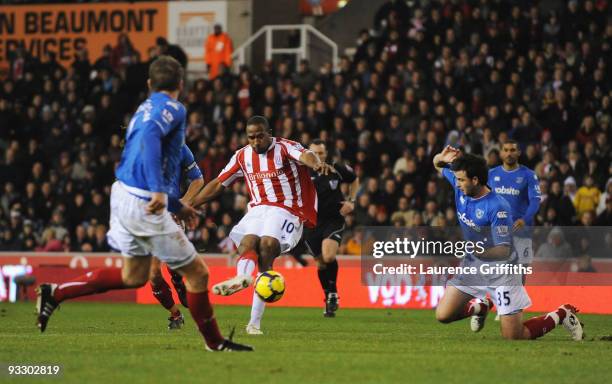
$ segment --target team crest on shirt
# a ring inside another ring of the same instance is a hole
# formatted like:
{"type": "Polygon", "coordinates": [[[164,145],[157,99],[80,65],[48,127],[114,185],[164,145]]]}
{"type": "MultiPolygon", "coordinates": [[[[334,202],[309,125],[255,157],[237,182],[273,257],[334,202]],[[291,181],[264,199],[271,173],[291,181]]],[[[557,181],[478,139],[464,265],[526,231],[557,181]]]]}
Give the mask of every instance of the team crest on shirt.
{"type": "Polygon", "coordinates": [[[274,161],[277,168],[282,168],[283,164],[282,155],[281,157],[280,153],[276,153],[274,157],[274,161]]]}
{"type": "Polygon", "coordinates": [[[500,177],[499,176],[495,176],[494,179],[494,181],[499,182],[500,181],[500,177]]]}
{"type": "Polygon", "coordinates": [[[523,181],[523,177],[517,177],[516,179],[516,183],[522,183],[523,181]]]}
{"type": "Polygon", "coordinates": [[[481,219],[484,215],[484,211],[481,209],[476,209],[475,215],[476,213],[476,218],[481,219]]]}
{"type": "Polygon", "coordinates": [[[465,205],[465,198],[464,196],[460,196],[460,201],[462,205],[465,205]]]}
{"type": "Polygon", "coordinates": [[[330,180],[329,182],[330,186],[333,190],[337,189],[339,182],[338,180],[330,180]]]}

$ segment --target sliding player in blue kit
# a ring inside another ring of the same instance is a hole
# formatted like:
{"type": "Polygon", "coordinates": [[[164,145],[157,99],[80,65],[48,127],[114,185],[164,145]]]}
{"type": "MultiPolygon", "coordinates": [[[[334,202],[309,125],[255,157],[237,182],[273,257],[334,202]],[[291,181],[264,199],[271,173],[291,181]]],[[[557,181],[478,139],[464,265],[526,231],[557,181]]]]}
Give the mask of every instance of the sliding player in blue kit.
{"type": "MultiPolygon", "coordinates": [[[[443,151],[435,156],[433,160],[435,168],[449,181],[454,190],[457,215],[465,240],[483,242],[484,252],[468,254],[460,261],[461,267],[479,267],[484,264],[496,265],[511,264],[516,255],[513,251],[511,230],[513,222],[508,202],[487,187],[488,177],[488,170],[484,159],[470,154],[463,154],[457,149],[447,146],[443,151]]],[[[567,304],[561,306],[555,311],[523,321],[523,310],[531,305],[531,301],[522,283],[520,274],[495,274],[485,275],[481,273],[474,275],[456,275],[448,282],[444,295],[436,309],[436,319],[443,323],[448,323],[476,315],[482,318],[482,324],[493,303],[487,296],[488,292],[495,300],[500,317],[501,333],[505,339],[535,339],[549,332],[561,322],[575,340],[581,340],[583,336],[583,327],[576,316],[577,310],[574,306],[567,304]]]]}

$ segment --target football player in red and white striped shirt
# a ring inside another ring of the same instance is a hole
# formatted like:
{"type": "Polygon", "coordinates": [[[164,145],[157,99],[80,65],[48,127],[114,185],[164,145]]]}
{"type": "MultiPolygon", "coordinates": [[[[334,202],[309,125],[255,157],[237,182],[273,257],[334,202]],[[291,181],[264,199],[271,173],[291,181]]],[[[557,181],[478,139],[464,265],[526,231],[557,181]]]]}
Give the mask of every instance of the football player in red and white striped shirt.
{"type": "MultiPolygon", "coordinates": [[[[313,228],[316,224],[317,195],[308,168],[320,173],[327,174],[334,171],[329,165],[321,162],[315,154],[293,141],[271,136],[269,125],[266,119],[260,116],[253,116],[247,122],[246,132],[249,145],[238,150],[217,178],[205,186],[193,200],[194,207],[204,204],[218,195],[235,180],[243,177],[250,195],[250,199],[248,212],[232,230],[229,236],[238,247],[240,257],[237,263],[237,276],[213,286],[213,292],[222,295],[231,295],[249,286],[253,280],[252,276],[259,259],[259,271],[266,271],[272,269],[273,260],[282,253],[287,252],[297,245],[302,235],[303,225],[313,228]]],[[[264,302],[254,293],[251,318],[246,331],[251,334],[261,334],[260,324],[264,309],[264,302]]]]}

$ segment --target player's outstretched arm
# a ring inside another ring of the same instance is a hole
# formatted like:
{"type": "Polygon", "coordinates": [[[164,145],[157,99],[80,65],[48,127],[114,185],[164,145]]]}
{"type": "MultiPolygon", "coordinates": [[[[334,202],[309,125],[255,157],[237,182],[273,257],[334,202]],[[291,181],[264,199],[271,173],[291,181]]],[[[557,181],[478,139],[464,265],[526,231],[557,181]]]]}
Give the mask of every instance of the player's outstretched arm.
{"type": "Polygon", "coordinates": [[[204,182],[203,178],[199,178],[194,180],[189,184],[187,191],[181,199],[182,202],[189,205],[194,205],[193,200],[198,193],[204,186],[204,182]]]}
{"type": "Polygon", "coordinates": [[[299,158],[299,162],[312,169],[316,172],[326,175],[337,171],[330,165],[320,161],[320,159],[311,151],[307,150],[302,152],[299,158]]]}
{"type": "Polygon", "coordinates": [[[219,179],[215,178],[205,186],[193,197],[192,202],[192,206],[196,208],[208,202],[213,199],[221,193],[225,188],[219,179]]]}
{"type": "Polygon", "coordinates": [[[442,151],[434,156],[433,160],[433,164],[436,169],[438,173],[442,173],[442,169],[452,162],[461,155],[461,151],[448,145],[442,150],[442,151]]]}

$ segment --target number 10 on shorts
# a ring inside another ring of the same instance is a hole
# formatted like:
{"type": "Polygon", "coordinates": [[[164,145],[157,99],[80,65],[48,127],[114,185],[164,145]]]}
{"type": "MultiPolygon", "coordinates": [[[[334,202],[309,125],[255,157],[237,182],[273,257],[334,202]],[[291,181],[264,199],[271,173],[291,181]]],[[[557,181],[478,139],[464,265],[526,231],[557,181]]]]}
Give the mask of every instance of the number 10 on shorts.
{"type": "Polygon", "coordinates": [[[282,231],[285,231],[290,234],[291,233],[292,233],[295,228],[295,225],[287,220],[286,218],[281,228],[282,231]]]}

